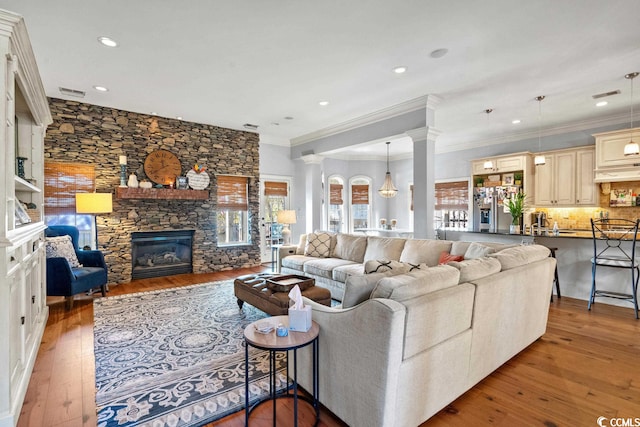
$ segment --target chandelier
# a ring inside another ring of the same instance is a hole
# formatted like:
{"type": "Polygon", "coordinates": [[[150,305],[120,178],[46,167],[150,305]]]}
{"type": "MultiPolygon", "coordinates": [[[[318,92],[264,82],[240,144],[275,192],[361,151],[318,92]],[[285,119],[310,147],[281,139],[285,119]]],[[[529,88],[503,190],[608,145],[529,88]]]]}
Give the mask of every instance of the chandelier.
{"type": "Polygon", "coordinates": [[[638,76],[639,72],[634,72],[625,75],[625,78],[629,79],[631,84],[630,97],[631,97],[630,108],[630,123],[631,135],[630,140],[624,147],[624,155],[627,156],[636,155],[640,154],[640,147],[638,143],[633,141],[633,87],[633,79],[638,76]]]}
{"type": "Polygon", "coordinates": [[[389,148],[390,142],[386,142],[387,148],[387,170],[386,172],[383,186],[377,191],[382,197],[387,198],[391,198],[396,196],[398,191],[396,187],[394,186],[392,181],[391,176],[389,169],[389,148]]]}

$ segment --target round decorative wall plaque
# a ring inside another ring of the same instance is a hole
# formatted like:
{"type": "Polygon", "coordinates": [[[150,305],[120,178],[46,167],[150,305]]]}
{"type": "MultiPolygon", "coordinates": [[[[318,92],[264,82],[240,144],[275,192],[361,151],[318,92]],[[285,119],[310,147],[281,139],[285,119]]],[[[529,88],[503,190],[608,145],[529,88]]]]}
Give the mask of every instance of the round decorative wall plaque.
{"type": "Polygon", "coordinates": [[[209,175],[205,172],[197,172],[193,170],[189,170],[186,175],[188,179],[189,186],[195,190],[203,190],[208,187],[209,183],[210,183],[210,179],[209,175]]]}

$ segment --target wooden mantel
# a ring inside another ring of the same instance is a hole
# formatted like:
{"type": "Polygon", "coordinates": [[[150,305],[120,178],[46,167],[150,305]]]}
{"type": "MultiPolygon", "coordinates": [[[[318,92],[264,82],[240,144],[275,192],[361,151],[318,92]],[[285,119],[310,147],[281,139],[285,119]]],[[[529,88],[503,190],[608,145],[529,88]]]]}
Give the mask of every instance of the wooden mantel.
{"type": "Polygon", "coordinates": [[[140,188],[116,187],[116,199],[147,199],[170,200],[209,200],[209,190],[178,189],[156,188],[140,188]]]}

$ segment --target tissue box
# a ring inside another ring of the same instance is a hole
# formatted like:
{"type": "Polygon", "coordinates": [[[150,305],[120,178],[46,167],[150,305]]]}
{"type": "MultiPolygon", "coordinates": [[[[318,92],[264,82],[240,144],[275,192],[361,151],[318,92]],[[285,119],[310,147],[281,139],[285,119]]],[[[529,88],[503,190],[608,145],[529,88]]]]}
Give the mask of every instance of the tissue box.
{"type": "Polygon", "coordinates": [[[312,314],[310,305],[305,305],[302,310],[297,310],[293,308],[289,308],[288,312],[289,320],[289,329],[292,331],[303,332],[307,332],[311,328],[312,322],[312,314]]]}

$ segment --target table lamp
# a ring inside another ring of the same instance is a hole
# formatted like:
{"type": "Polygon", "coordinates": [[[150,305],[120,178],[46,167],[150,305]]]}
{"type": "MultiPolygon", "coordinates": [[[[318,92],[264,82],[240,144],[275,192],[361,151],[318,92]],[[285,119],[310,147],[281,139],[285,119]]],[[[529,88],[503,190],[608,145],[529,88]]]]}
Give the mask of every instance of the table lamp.
{"type": "Polygon", "coordinates": [[[288,245],[291,243],[291,232],[289,228],[289,224],[296,224],[296,214],[295,210],[282,210],[277,213],[277,223],[283,224],[282,234],[283,240],[283,244],[288,245]]]}
{"type": "Polygon", "coordinates": [[[94,214],[94,220],[95,234],[96,250],[98,247],[98,237],[97,214],[110,213],[113,211],[112,204],[112,193],[76,193],[76,213],[81,214],[94,214]]]}

